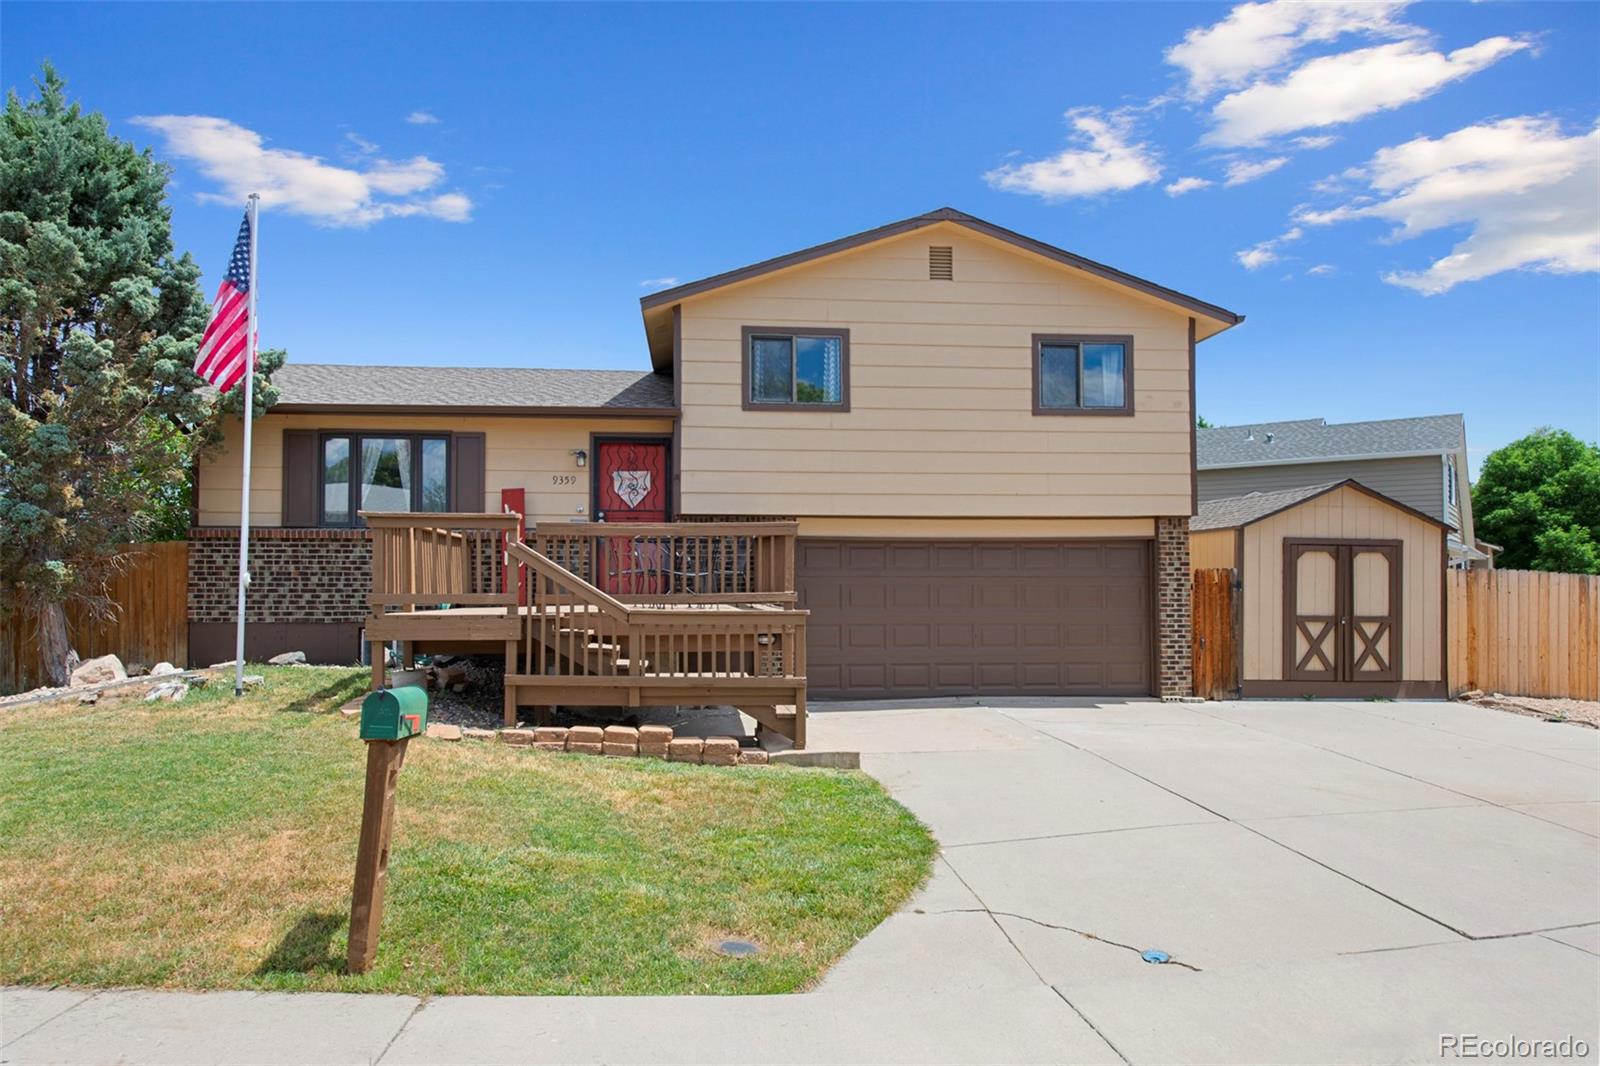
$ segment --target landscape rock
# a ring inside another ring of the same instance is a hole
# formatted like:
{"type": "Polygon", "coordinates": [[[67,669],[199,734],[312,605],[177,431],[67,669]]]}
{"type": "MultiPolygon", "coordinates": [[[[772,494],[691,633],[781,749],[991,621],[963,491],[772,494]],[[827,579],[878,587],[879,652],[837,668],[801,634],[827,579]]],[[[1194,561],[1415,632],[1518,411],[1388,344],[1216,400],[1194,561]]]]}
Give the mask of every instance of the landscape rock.
{"type": "Polygon", "coordinates": [[[498,741],[505,744],[516,746],[526,746],[533,743],[533,730],[524,728],[510,728],[497,731],[497,737],[498,741]]]}
{"type": "Polygon", "coordinates": [[[461,726],[452,724],[435,722],[428,725],[425,732],[426,737],[433,739],[451,741],[461,741],[463,734],[461,726]]]}
{"type": "Polygon", "coordinates": [[[307,663],[306,654],[302,651],[290,651],[273,656],[266,661],[270,664],[282,666],[307,663]]]}
{"type": "Polygon", "coordinates": [[[247,674],[242,677],[243,686],[247,691],[264,683],[265,679],[263,675],[251,675],[247,674]]]}
{"type": "Polygon", "coordinates": [[[175,701],[183,699],[188,694],[189,686],[181,681],[170,681],[158,684],[151,688],[144,697],[146,702],[161,700],[165,699],[175,701]]]}
{"type": "Polygon", "coordinates": [[[362,698],[356,698],[342,705],[339,709],[341,715],[348,718],[359,717],[361,710],[362,698]]]}
{"type": "Polygon", "coordinates": [[[603,753],[607,755],[632,757],[637,755],[639,750],[638,743],[639,732],[637,728],[621,725],[609,725],[603,729],[603,753]]]}
{"type": "Polygon", "coordinates": [[[161,661],[150,668],[149,672],[150,676],[158,676],[181,673],[181,669],[169,662],[161,661]]]}
{"type": "Polygon", "coordinates": [[[699,763],[702,759],[704,742],[701,738],[691,737],[675,737],[669,742],[667,754],[668,761],[694,763],[699,763]]]}
{"type": "Polygon", "coordinates": [[[208,668],[214,670],[234,668],[237,664],[237,660],[229,660],[210,664],[208,668]]]}
{"type": "Polygon", "coordinates": [[[546,726],[539,726],[534,729],[533,745],[537,750],[559,752],[566,750],[568,730],[564,727],[546,726]]]}
{"type": "Polygon", "coordinates": [[[126,671],[129,678],[141,677],[151,673],[151,670],[142,663],[133,662],[126,665],[126,671]]]}
{"type": "Polygon", "coordinates": [[[78,702],[83,705],[95,705],[99,700],[99,692],[86,692],[79,696],[78,702]]]}
{"type": "Polygon", "coordinates": [[[497,734],[498,730],[467,726],[462,728],[463,736],[466,739],[479,740],[492,740],[497,734]]]}
{"type": "Polygon", "coordinates": [[[742,749],[739,754],[739,764],[744,765],[767,765],[770,757],[766,751],[759,749],[742,749]]]}
{"type": "Polygon", "coordinates": [[[112,654],[88,660],[82,663],[70,673],[70,683],[73,687],[98,684],[118,680],[126,679],[128,675],[120,659],[116,655],[112,654]]]}
{"type": "Polygon", "coordinates": [[[639,726],[638,733],[639,754],[645,756],[664,757],[674,734],[672,727],[656,725],[639,726]]]}

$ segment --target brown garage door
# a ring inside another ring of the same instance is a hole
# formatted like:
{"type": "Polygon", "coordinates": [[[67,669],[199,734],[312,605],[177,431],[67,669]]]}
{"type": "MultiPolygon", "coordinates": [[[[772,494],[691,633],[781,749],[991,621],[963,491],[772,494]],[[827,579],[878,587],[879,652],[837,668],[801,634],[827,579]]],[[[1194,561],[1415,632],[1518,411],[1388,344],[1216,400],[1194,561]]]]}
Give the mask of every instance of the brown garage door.
{"type": "Polygon", "coordinates": [[[1152,692],[1150,549],[1147,541],[870,541],[801,539],[797,575],[801,604],[812,611],[808,626],[808,689],[814,698],[982,694],[1005,695],[1143,695],[1152,692]]]}

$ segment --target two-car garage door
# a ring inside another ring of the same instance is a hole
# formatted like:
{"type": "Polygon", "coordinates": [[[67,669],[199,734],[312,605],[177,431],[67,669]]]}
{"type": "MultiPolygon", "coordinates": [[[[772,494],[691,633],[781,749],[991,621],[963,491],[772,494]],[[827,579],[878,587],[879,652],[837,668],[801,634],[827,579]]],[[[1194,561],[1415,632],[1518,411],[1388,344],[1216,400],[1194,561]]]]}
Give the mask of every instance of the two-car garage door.
{"type": "Polygon", "coordinates": [[[870,698],[976,694],[1005,695],[1146,695],[1152,691],[1152,653],[1150,544],[1146,541],[874,541],[801,538],[797,571],[801,605],[812,611],[808,624],[808,691],[813,698],[870,698]]]}

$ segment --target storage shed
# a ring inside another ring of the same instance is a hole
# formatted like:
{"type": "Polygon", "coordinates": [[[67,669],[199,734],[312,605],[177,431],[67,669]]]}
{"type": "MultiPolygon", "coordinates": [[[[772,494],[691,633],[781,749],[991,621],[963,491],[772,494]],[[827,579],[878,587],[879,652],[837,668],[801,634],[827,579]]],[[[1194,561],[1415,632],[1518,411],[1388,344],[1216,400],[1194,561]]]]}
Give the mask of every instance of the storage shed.
{"type": "Polygon", "coordinates": [[[1237,578],[1239,675],[1242,697],[1404,697],[1443,698],[1446,694],[1445,524],[1354,481],[1346,481],[1204,502],[1191,526],[1191,564],[1197,568],[1233,567],[1237,578]]]}

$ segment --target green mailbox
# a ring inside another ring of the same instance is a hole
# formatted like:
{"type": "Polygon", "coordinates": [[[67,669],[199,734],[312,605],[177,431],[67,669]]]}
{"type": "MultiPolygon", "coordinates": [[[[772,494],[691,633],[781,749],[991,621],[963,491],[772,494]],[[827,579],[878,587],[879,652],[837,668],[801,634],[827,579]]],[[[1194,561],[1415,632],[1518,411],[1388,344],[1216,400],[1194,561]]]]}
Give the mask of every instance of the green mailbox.
{"type": "Polygon", "coordinates": [[[359,734],[362,740],[399,740],[422,734],[427,726],[428,698],[426,690],[418,685],[373,691],[362,701],[359,734]]]}

